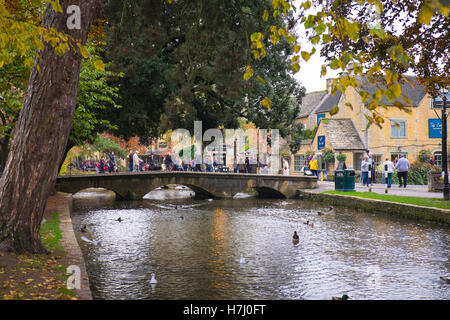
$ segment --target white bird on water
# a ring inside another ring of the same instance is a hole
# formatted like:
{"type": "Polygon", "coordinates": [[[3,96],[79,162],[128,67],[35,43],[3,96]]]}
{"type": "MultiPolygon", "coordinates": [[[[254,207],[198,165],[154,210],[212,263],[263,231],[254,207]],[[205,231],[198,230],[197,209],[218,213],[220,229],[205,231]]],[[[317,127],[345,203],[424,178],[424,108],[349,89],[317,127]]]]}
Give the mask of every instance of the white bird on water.
{"type": "Polygon", "coordinates": [[[242,264],[246,263],[246,261],[244,257],[243,256],[242,254],[240,257],[239,263],[242,264]]]}
{"type": "Polygon", "coordinates": [[[97,240],[91,240],[84,236],[79,237],[84,241],[90,243],[94,244],[96,246],[101,246],[101,242],[97,240]]]}
{"type": "Polygon", "coordinates": [[[152,272],[151,277],[150,284],[157,284],[158,282],[155,277],[155,274],[153,273],[152,272]]]}

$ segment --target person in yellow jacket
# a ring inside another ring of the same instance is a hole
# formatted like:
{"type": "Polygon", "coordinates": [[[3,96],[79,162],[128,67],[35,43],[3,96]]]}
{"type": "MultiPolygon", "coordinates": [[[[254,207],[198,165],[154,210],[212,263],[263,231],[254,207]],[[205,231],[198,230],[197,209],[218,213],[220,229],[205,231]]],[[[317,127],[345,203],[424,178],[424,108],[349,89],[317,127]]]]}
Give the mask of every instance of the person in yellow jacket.
{"type": "Polygon", "coordinates": [[[310,169],[313,175],[314,176],[318,176],[318,167],[317,158],[315,155],[311,161],[310,160],[309,166],[310,164],[310,169]]]}

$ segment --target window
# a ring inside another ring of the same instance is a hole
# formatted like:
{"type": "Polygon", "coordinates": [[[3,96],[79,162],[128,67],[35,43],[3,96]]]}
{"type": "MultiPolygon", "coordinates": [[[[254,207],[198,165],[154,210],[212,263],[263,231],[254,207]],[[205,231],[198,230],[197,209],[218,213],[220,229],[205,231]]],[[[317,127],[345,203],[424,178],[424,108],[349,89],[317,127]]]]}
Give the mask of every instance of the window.
{"type": "Polygon", "coordinates": [[[408,158],[408,153],[404,152],[393,152],[395,153],[391,153],[391,160],[395,165],[395,162],[403,156],[406,156],[407,160],[408,158]]]}
{"type": "Polygon", "coordinates": [[[353,153],[353,164],[354,170],[361,170],[361,164],[363,157],[363,153],[357,152],[358,153],[353,153]]]}
{"type": "Polygon", "coordinates": [[[437,151],[433,153],[433,154],[435,165],[441,168],[442,168],[442,153],[441,151],[437,151]]]}
{"type": "Polygon", "coordinates": [[[306,166],[306,160],[304,155],[295,155],[294,158],[294,172],[300,172],[302,168],[302,167],[306,166]]]}
{"type": "Polygon", "coordinates": [[[391,120],[391,138],[406,138],[406,120],[391,120]]]}
{"type": "Polygon", "coordinates": [[[159,148],[163,149],[161,148],[167,148],[167,143],[165,142],[160,142],[159,144],[159,148]]]}

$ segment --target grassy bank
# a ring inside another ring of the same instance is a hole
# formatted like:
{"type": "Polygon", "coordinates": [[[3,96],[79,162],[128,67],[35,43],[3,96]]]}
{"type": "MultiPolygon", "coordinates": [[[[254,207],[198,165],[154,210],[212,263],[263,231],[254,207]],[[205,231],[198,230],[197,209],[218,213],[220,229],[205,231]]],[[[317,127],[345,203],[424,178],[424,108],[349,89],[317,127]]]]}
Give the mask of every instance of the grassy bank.
{"type": "Polygon", "coordinates": [[[352,196],[369,199],[381,200],[399,203],[409,204],[428,207],[432,207],[446,209],[450,209],[450,201],[446,201],[442,199],[436,198],[427,198],[415,197],[401,196],[393,195],[379,194],[372,192],[352,192],[330,191],[325,191],[320,193],[341,195],[348,196],[352,196]]]}
{"type": "Polygon", "coordinates": [[[66,272],[66,267],[60,263],[60,259],[64,257],[65,253],[60,243],[62,235],[59,225],[58,213],[52,213],[45,217],[46,221],[41,226],[41,238],[45,248],[50,252],[47,254],[17,254],[5,252],[0,252],[0,299],[33,299],[48,300],[75,299],[75,292],[67,289],[66,286],[67,277],[66,272]]]}

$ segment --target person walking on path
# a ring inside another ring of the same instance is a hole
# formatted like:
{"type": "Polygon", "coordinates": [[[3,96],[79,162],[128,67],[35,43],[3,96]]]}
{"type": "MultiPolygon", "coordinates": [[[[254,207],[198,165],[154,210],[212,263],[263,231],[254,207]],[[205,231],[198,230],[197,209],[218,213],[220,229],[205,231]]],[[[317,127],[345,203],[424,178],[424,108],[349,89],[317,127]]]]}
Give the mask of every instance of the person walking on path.
{"type": "Polygon", "coordinates": [[[384,163],[383,161],[382,168],[383,177],[384,176],[386,176],[385,172],[386,174],[387,172],[386,182],[388,188],[391,188],[392,181],[392,177],[394,170],[394,165],[392,161],[391,162],[387,156],[384,163]]]}
{"type": "Polygon", "coordinates": [[[110,160],[113,167],[112,166],[112,171],[114,172],[118,171],[117,169],[117,165],[114,153],[114,151],[111,151],[109,155],[110,160]]]}
{"type": "Polygon", "coordinates": [[[315,155],[309,163],[311,173],[312,171],[313,176],[318,176],[318,167],[317,158],[315,155]]]}
{"type": "Polygon", "coordinates": [[[283,175],[287,176],[288,174],[289,176],[289,163],[285,157],[283,160],[283,175]]]}
{"type": "Polygon", "coordinates": [[[398,174],[399,183],[399,187],[403,186],[402,185],[402,183],[405,189],[407,185],[407,180],[408,172],[410,165],[409,161],[407,160],[405,155],[403,155],[398,161],[395,166],[395,169],[398,171],[397,176],[398,174]],[[403,184],[402,182],[403,179],[403,184]]]}
{"type": "Polygon", "coordinates": [[[369,177],[368,179],[369,166],[370,162],[369,161],[369,157],[367,156],[365,156],[361,163],[361,167],[362,177],[363,186],[369,186],[369,177]]]}
{"type": "Polygon", "coordinates": [[[370,174],[368,180],[370,185],[371,184],[375,183],[375,165],[372,152],[371,154],[370,152],[368,155],[369,166],[369,170],[370,174]]]}
{"type": "Polygon", "coordinates": [[[133,170],[133,157],[134,155],[131,149],[128,156],[129,160],[129,172],[132,172],[133,170]]]}

